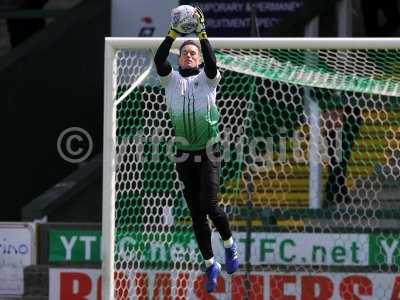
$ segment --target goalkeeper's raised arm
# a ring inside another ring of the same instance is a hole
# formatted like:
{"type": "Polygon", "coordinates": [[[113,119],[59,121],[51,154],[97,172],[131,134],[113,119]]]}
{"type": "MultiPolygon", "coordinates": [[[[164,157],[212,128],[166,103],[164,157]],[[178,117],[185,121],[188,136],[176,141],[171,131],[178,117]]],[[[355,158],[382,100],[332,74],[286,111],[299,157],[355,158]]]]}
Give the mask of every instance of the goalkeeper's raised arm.
{"type": "Polygon", "coordinates": [[[205,28],[205,19],[204,15],[202,11],[199,7],[196,7],[196,13],[197,23],[196,34],[200,41],[204,64],[204,71],[207,77],[211,79],[215,78],[217,74],[217,69],[216,58],[213,50],[208,40],[205,28]]]}
{"type": "Polygon", "coordinates": [[[162,42],[157,50],[156,55],[155,53],[154,61],[158,75],[162,76],[166,76],[170,74],[172,70],[172,68],[170,64],[167,59],[169,54],[169,52],[175,39],[180,35],[178,31],[177,31],[172,27],[171,27],[168,32],[163,42],[162,42]]]}

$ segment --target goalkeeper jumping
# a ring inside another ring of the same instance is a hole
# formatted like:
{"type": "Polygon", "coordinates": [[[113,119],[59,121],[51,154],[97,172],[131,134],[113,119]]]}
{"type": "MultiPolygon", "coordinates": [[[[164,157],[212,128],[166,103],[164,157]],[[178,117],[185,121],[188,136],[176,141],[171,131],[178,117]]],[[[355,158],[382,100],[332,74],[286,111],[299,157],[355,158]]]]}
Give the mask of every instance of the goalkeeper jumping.
{"type": "Polygon", "coordinates": [[[218,127],[219,113],[216,104],[216,89],[221,77],[217,68],[215,55],[205,33],[205,22],[203,13],[200,8],[196,8],[197,27],[196,34],[199,39],[205,67],[201,63],[200,48],[194,40],[186,40],[179,49],[179,71],[173,70],[167,59],[173,42],[180,34],[172,25],[166,37],[159,47],[154,58],[155,65],[162,85],[165,89],[167,106],[175,132],[177,152],[177,157],[185,158],[183,162],[176,162],[176,169],[184,187],[183,193],[191,215],[194,233],[201,253],[205,262],[208,281],[206,287],[208,292],[212,292],[216,289],[218,277],[221,271],[221,265],[215,260],[211,243],[211,230],[207,218],[207,214],[222,238],[226,254],[225,261],[227,273],[232,274],[238,269],[239,264],[237,252],[237,245],[232,236],[227,216],[217,203],[217,197],[219,185],[220,159],[214,159],[220,156],[220,149],[218,127]]]}

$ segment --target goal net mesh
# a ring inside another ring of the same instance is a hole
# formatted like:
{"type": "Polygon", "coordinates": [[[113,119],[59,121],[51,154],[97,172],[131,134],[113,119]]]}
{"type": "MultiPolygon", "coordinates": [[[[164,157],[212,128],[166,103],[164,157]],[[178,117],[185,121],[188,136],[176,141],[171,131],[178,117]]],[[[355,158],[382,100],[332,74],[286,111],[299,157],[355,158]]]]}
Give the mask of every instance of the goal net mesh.
{"type": "MultiPolygon", "coordinates": [[[[239,247],[241,268],[233,277],[222,272],[216,293],[209,296],[204,289],[203,261],[192,232],[191,220],[173,162],[174,134],[165,101],[165,95],[152,63],[156,45],[151,49],[117,49],[113,58],[116,114],[115,151],[116,170],[114,191],[115,221],[114,266],[116,295],[121,299],[299,299],[357,299],[368,296],[372,299],[393,299],[398,296],[400,284],[395,275],[400,261],[399,241],[400,108],[400,50],[342,49],[215,49],[222,78],[217,90],[217,103],[220,113],[219,126],[223,156],[220,180],[219,203],[226,212],[239,247]]],[[[213,231],[213,246],[216,259],[224,264],[224,250],[218,233],[213,231]]],[[[173,49],[168,59],[176,70],[177,56],[173,49]]]]}

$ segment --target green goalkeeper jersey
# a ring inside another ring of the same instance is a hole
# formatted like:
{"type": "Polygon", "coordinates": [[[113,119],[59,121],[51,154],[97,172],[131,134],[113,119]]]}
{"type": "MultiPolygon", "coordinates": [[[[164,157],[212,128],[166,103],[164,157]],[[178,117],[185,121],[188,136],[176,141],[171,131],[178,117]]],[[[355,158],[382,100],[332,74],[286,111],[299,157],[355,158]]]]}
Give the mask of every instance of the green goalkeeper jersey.
{"type": "Polygon", "coordinates": [[[206,148],[207,144],[211,144],[219,140],[218,126],[219,112],[216,103],[216,89],[221,77],[219,71],[214,79],[209,79],[205,74],[203,69],[196,75],[185,77],[181,76],[177,71],[173,70],[166,76],[160,76],[161,85],[165,88],[166,102],[173,126],[175,130],[175,141],[177,149],[186,150],[198,150],[206,148]]]}

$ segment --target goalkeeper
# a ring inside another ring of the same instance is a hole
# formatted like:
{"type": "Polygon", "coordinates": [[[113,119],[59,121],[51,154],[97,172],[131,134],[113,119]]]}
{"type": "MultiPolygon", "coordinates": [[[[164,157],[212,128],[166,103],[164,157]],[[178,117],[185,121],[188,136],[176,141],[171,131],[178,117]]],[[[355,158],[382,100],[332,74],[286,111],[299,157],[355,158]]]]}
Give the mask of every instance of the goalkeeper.
{"type": "Polygon", "coordinates": [[[208,281],[206,285],[208,292],[215,291],[217,280],[221,270],[221,266],[214,258],[211,242],[211,230],[207,218],[207,214],[222,238],[225,249],[225,257],[226,269],[229,274],[235,273],[239,265],[236,243],[233,239],[227,216],[217,203],[217,196],[219,185],[220,159],[220,145],[218,141],[218,124],[219,114],[216,104],[216,89],[221,77],[216,65],[216,59],[206,34],[204,16],[200,8],[196,8],[197,27],[196,34],[200,41],[204,64],[200,64],[200,48],[194,40],[187,40],[179,48],[179,71],[173,70],[167,59],[173,42],[180,33],[172,26],[164,40],[159,47],[154,58],[155,65],[162,85],[165,89],[166,102],[175,133],[177,152],[177,158],[186,158],[182,161],[176,163],[176,169],[184,187],[183,193],[191,215],[194,233],[201,253],[205,262],[208,281]]]}

